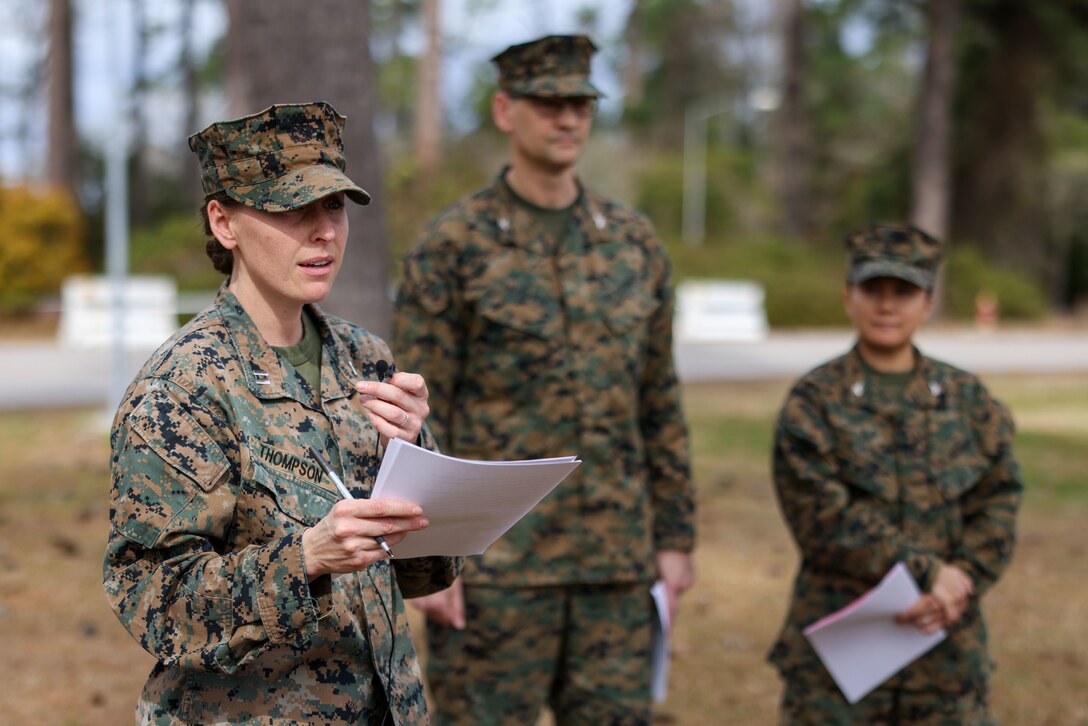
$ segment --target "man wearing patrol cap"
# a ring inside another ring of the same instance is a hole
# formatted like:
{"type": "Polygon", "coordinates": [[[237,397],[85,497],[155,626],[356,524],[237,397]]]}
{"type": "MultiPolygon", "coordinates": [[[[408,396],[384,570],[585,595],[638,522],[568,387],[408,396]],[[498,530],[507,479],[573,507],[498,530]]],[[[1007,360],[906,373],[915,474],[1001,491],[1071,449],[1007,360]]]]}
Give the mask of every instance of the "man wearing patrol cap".
{"type": "Polygon", "coordinates": [[[228,276],[214,302],[153,354],[126,392],[113,423],[111,526],[103,568],[105,591],[121,623],[157,660],[136,708],[139,723],[319,723],[420,724],[428,720],[402,597],[428,594],[448,585],[459,572],[459,558],[387,559],[376,536],[393,548],[409,533],[428,524],[418,505],[391,500],[368,500],[385,442],[394,437],[435,445],[423,422],[428,413],[426,384],[418,374],[398,372],[387,378],[393,357],[383,340],[316,307],[330,290],[345,253],[348,230],[345,199],[365,204],[371,197],[345,175],[342,117],[327,103],[276,105],[245,118],[215,123],[189,139],[201,163],[207,248],[217,269],[228,276]],[[309,451],[322,451],[356,496],[345,501],[309,451]]]}
{"type": "Polygon", "coordinates": [[[508,136],[510,161],[490,186],[460,201],[433,220],[419,244],[406,257],[394,317],[395,338],[402,360],[425,374],[431,391],[431,426],[444,452],[462,457],[526,459],[576,453],[584,463],[482,556],[467,559],[463,577],[443,596],[418,600],[428,617],[428,678],[440,724],[532,724],[546,704],[560,723],[643,724],[650,721],[651,582],[664,580],[673,617],[679,595],[693,583],[694,499],[689,469],[688,440],[671,350],[673,301],[668,258],[648,222],[640,215],[581,186],[574,169],[589,135],[598,91],[588,80],[594,45],[587,37],[556,35],[510,47],[493,59],[500,73],[492,105],[493,121],[508,136]]]}
{"type": "Polygon", "coordinates": [[[1013,423],[1009,413],[974,375],[923,355],[913,344],[913,334],[930,314],[942,246],[938,240],[912,226],[876,225],[845,238],[850,261],[843,301],[858,337],[852,351],[809,372],[793,386],[779,414],[773,456],[774,481],[780,509],[802,554],[786,622],[769,656],[785,681],[781,715],[782,724],[987,724],[989,658],[980,600],[1010,563],[1015,537],[1015,521],[1023,486],[1012,449],[1013,423]],[[944,627],[949,637],[853,705],[847,702],[801,631],[809,624],[847,605],[871,588],[899,561],[905,564],[924,594],[897,618],[927,634],[944,627]]]}

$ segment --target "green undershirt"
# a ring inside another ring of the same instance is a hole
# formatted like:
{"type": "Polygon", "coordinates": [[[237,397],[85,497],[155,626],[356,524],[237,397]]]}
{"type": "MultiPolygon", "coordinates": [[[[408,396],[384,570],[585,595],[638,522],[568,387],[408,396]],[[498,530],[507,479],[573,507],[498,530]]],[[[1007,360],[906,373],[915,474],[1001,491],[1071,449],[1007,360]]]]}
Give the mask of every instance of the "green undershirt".
{"type": "Polygon", "coordinates": [[[863,361],[863,364],[874,387],[883,394],[886,399],[892,401],[902,400],[907,387],[914,375],[914,370],[898,372],[884,372],[876,370],[863,361]]]}
{"type": "Polygon", "coordinates": [[[526,200],[517,194],[503,178],[503,183],[517,205],[529,213],[544,229],[556,244],[563,241],[569,229],[573,212],[574,203],[566,207],[557,209],[540,207],[526,200]]]}
{"type": "Polygon", "coordinates": [[[303,337],[298,343],[288,346],[272,346],[274,350],[287,360],[290,364],[310,385],[316,395],[320,397],[320,389],[321,375],[320,369],[321,359],[321,341],[316,324],[311,314],[304,309],[302,316],[303,330],[303,337]]]}

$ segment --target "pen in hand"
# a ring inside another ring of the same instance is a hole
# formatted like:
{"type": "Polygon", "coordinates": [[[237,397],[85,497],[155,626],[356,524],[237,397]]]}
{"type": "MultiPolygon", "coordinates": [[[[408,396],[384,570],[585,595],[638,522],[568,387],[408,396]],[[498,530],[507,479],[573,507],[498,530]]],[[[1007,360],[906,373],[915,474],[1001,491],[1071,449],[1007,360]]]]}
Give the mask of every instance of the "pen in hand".
{"type": "MultiPolygon", "coordinates": [[[[344,499],[355,499],[333,469],[330,464],[315,447],[310,446],[309,451],[311,455],[319,464],[337,488],[344,499]]],[[[373,537],[390,559],[394,558],[393,552],[382,535],[377,535],[373,537]]]]}

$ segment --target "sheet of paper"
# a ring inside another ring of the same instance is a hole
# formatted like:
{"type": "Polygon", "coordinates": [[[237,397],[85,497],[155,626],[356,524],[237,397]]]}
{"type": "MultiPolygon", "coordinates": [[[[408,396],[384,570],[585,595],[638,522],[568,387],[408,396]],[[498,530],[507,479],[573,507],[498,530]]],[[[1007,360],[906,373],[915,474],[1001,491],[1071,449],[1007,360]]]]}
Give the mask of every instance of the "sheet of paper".
{"type": "Polygon", "coordinates": [[[670,649],[669,640],[671,628],[666,591],[664,581],[658,580],[651,588],[650,592],[654,603],[656,613],[653,624],[651,674],[651,693],[654,701],[658,703],[664,703],[666,699],[670,656],[670,649]]]}
{"type": "Polygon", "coordinates": [[[849,702],[855,703],[894,674],[941,642],[947,636],[943,628],[927,636],[914,625],[896,623],[894,618],[915,602],[922,594],[904,563],[897,563],[885,576],[877,586],[844,608],[827,616],[805,628],[804,633],[849,702]]]}
{"type": "Polygon", "coordinates": [[[388,446],[376,479],[372,498],[394,498],[421,504],[430,523],[427,529],[412,533],[392,548],[397,558],[480,554],[525,515],[581,463],[575,456],[519,461],[482,461],[459,459],[427,450],[395,438],[388,446]]]}

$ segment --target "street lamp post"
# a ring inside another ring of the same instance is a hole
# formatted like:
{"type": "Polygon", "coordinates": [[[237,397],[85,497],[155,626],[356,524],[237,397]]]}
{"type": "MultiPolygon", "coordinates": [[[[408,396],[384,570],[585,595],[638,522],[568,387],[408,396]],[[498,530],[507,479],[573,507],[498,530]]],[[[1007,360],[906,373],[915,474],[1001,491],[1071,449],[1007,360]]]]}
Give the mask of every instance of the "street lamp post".
{"type": "MultiPolygon", "coordinates": [[[[125,290],[128,273],[128,247],[129,237],[128,214],[128,177],[127,162],[129,142],[129,97],[124,84],[122,55],[119,43],[114,45],[113,60],[116,71],[113,75],[114,108],[118,118],[114,126],[115,131],[105,142],[106,168],[106,197],[105,218],[107,283],[111,298],[111,361],[109,377],[110,386],[106,403],[107,413],[112,415],[112,411],[120,402],[128,382],[126,352],[126,307],[125,290]]],[[[125,27],[122,13],[116,10],[118,17],[117,27],[125,27]]]]}
{"type": "MultiPolygon", "coordinates": [[[[738,113],[737,106],[723,100],[709,102],[697,101],[689,104],[685,110],[684,133],[682,212],[682,239],[688,246],[701,246],[705,237],[707,185],[707,129],[709,120],[717,116],[728,113],[738,113]]],[[[753,111],[766,112],[773,111],[778,105],[777,91],[770,88],[758,88],[744,102],[745,106],[753,111]]]]}
{"type": "Polygon", "coordinates": [[[707,194],[707,127],[709,119],[730,111],[729,105],[722,101],[710,103],[697,101],[686,106],[684,121],[683,185],[682,194],[682,239],[688,246],[700,246],[705,239],[706,198],[707,194]]]}

